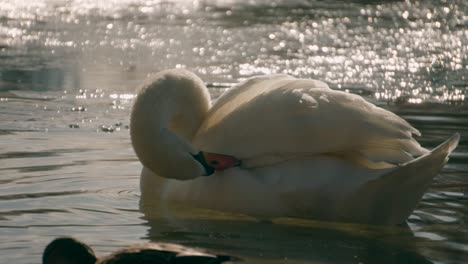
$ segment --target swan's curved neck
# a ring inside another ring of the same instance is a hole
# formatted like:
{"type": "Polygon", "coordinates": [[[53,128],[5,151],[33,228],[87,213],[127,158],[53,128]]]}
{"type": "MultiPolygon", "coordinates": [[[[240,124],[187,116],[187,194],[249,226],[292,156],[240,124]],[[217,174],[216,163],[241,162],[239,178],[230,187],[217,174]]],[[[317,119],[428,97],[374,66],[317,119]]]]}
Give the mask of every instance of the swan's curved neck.
{"type": "Polygon", "coordinates": [[[195,75],[187,71],[179,70],[167,70],[157,74],[142,88],[135,102],[131,116],[131,135],[132,143],[136,153],[143,165],[162,177],[171,178],[187,179],[203,175],[203,167],[191,156],[200,152],[190,142],[200,126],[210,108],[210,96],[203,82],[195,75]]]}

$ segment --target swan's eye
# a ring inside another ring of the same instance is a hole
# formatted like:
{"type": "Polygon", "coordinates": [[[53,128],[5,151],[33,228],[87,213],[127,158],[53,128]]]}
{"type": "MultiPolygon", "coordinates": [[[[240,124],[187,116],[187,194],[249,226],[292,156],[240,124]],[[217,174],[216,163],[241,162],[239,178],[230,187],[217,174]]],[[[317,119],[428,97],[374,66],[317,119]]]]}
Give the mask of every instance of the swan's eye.
{"type": "Polygon", "coordinates": [[[221,164],[216,160],[212,160],[214,161],[210,161],[210,165],[216,165],[214,166],[221,164]]]}

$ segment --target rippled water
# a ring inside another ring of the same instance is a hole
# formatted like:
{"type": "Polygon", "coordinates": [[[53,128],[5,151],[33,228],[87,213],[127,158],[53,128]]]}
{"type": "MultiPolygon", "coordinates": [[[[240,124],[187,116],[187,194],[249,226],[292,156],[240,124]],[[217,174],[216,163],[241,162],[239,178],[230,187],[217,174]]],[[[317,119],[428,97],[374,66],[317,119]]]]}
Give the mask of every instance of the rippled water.
{"type": "Polygon", "coordinates": [[[468,263],[468,140],[467,80],[468,76],[468,5],[466,1],[235,1],[166,1],[152,0],[98,1],[78,0],[4,1],[0,3],[0,241],[1,263],[38,263],[44,246],[53,238],[60,235],[74,235],[89,242],[101,255],[133,242],[154,240],[175,242],[223,251],[241,258],[250,263],[468,263]],[[248,217],[184,208],[145,217],[138,209],[140,164],[133,153],[128,135],[129,109],[138,86],[149,73],[171,67],[184,67],[194,71],[207,81],[214,97],[239,80],[253,75],[280,72],[323,80],[333,88],[360,94],[370,100],[403,116],[423,133],[422,144],[430,149],[458,130],[462,135],[461,143],[449,162],[408,222],[409,227],[388,228],[287,219],[278,219],[271,223],[259,222],[248,217]]]}

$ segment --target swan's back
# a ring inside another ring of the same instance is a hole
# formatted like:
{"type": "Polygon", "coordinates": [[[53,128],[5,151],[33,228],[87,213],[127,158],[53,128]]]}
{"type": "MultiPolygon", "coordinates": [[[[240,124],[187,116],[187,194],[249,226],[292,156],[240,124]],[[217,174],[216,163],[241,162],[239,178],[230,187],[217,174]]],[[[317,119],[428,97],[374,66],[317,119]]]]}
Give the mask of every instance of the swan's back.
{"type": "Polygon", "coordinates": [[[287,75],[275,75],[266,77],[255,77],[231,89],[214,104],[194,138],[194,145],[205,151],[231,155],[247,161],[243,164],[250,167],[263,166],[287,159],[320,154],[328,154],[348,158],[352,157],[359,162],[371,162],[403,163],[413,159],[412,155],[421,155],[427,152],[412,138],[413,134],[419,135],[418,131],[397,115],[369,103],[359,96],[329,89],[325,83],[313,80],[297,79],[287,75]]]}

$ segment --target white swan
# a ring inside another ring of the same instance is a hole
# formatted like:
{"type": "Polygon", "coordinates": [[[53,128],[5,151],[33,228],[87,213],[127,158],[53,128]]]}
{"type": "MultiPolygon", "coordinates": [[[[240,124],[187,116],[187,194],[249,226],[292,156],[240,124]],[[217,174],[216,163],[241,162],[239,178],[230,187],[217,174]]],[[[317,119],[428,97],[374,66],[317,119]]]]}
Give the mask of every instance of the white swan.
{"type": "Polygon", "coordinates": [[[131,116],[131,137],[134,150],[144,166],[141,177],[142,207],[174,201],[194,206],[266,217],[288,216],[326,220],[380,224],[398,224],[404,222],[415,207],[433,179],[446,162],[448,156],[458,144],[459,138],[457,133],[431,152],[421,147],[412,136],[421,134],[403,119],[392,113],[367,102],[359,96],[329,89],[325,83],[313,80],[299,79],[286,75],[274,75],[254,77],[231,88],[211,105],[210,96],[203,82],[193,73],[183,70],[167,70],[158,73],[143,86],[135,102],[131,116]]]}

